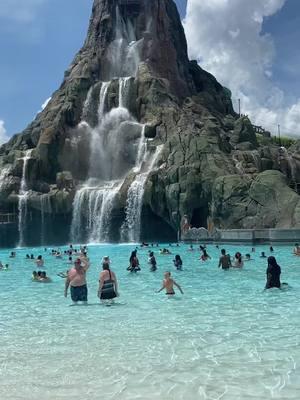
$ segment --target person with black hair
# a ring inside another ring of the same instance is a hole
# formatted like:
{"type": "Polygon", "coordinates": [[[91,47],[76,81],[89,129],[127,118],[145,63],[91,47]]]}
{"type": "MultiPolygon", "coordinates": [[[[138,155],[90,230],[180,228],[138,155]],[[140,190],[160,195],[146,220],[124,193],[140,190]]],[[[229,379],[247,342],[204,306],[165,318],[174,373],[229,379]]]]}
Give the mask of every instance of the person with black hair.
{"type": "Polygon", "coordinates": [[[183,262],[180,256],[181,255],[175,255],[175,259],[173,260],[174,266],[175,266],[177,270],[182,270],[183,262]]]}
{"type": "Polygon", "coordinates": [[[148,261],[151,267],[150,266],[150,271],[153,272],[155,272],[157,269],[157,263],[156,259],[154,255],[154,252],[150,252],[149,255],[149,259],[148,261]]]}
{"type": "Polygon", "coordinates": [[[277,263],[276,258],[272,256],[271,256],[269,257],[268,258],[268,266],[266,271],[267,279],[266,285],[265,289],[277,288],[281,288],[280,276],[281,274],[281,268],[277,263]]]}
{"type": "Polygon", "coordinates": [[[105,261],[102,265],[103,271],[100,273],[99,282],[98,296],[102,302],[103,301],[110,300],[111,302],[114,298],[118,297],[118,284],[116,276],[114,272],[110,270],[110,264],[106,262],[105,261]]]}
{"type": "Polygon", "coordinates": [[[137,257],[137,250],[134,250],[131,254],[129,261],[129,267],[127,269],[128,271],[133,272],[137,272],[141,270],[140,266],[139,265],[139,261],[137,257]]]}
{"type": "Polygon", "coordinates": [[[219,269],[221,266],[223,270],[229,270],[230,267],[232,267],[230,256],[227,254],[225,249],[222,249],[221,252],[221,256],[219,260],[219,266],[218,264],[219,269]]]}

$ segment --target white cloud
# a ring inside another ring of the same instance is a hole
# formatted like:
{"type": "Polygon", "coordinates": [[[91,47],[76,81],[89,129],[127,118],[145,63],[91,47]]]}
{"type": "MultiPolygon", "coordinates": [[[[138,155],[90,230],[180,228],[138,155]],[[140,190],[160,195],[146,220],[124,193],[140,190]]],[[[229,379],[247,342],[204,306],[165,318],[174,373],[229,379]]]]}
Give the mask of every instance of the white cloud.
{"type": "Polygon", "coordinates": [[[29,23],[33,21],[41,5],[42,5],[48,0],[0,0],[0,20],[3,19],[8,21],[12,21],[24,23],[29,23]]]}
{"type": "Polygon", "coordinates": [[[8,138],[7,133],[4,125],[4,121],[2,120],[0,120],[0,145],[1,145],[5,143],[9,140],[9,136],[8,138]]]}
{"type": "Polygon", "coordinates": [[[277,124],[281,124],[283,133],[300,135],[300,100],[293,105],[287,103],[287,94],[272,81],[272,67],[276,50],[271,35],[261,33],[264,18],[272,16],[282,8],[287,0],[188,0],[187,13],[184,24],[188,42],[190,57],[198,60],[202,67],[213,73],[220,82],[231,89],[235,103],[240,97],[242,106],[242,112],[248,114],[254,122],[265,127],[275,133],[277,124]]]}

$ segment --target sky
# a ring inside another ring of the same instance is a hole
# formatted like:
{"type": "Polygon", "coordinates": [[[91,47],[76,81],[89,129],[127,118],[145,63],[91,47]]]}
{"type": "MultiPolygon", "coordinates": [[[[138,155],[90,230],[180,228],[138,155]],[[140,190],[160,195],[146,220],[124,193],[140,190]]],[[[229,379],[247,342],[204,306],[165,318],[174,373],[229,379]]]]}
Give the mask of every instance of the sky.
{"type": "MultiPolygon", "coordinates": [[[[248,114],[257,125],[262,125],[276,134],[279,123],[283,134],[300,136],[300,53],[297,45],[300,40],[300,0],[176,0],[184,25],[187,37],[190,59],[197,59],[200,65],[215,75],[222,84],[231,89],[233,101],[236,108],[240,98],[243,113],[248,114]]],[[[41,109],[43,104],[61,84],[64,72],[83,43],[87,30],[93,0],[0,0],[0,143],[6,141],[12,134],[22,131],[41,109]]]]}

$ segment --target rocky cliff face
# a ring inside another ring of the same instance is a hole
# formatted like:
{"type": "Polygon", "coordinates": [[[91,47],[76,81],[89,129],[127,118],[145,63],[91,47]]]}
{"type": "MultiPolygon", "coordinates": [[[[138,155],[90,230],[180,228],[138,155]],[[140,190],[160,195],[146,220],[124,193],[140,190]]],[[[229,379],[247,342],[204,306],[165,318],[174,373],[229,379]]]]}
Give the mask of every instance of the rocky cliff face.
{"type": "Polygon", "coordinates": [[[0,213],[16,213],[18,222],[9,234],[12,243],[22,242],[28,244],[67,242],[73,229],[73,240],[87,240],[89,230],[93,230],[95,240],[104,236],[106,240],[120,240],[123,231],[126,240],[138,238],[127,233],[140,223],[139,236],[146,239],[175,237],[185,214],[193,226],[207,226],[208,217],[220,228],[259,227],[288,227],[300,225],[300,196],[288,186],[298,182],[300,168],[297,144],[289,151],[272,144],[268,137],[261,138],[259,143],[248,117],[238,117],[233,111],[229,90],[221,86],[214,77],[188,58],[185,36],[175,4],[172,0],[95,0],[86,41],[66,72],[62,85],[53,95],[49,104],[23,132],[15,136],[0,149],[0,213]],[[140,207],[140,219],[130,220],[129,207],[140,207]],[[103,233],[97,236],[97,229],[103,233]]]}

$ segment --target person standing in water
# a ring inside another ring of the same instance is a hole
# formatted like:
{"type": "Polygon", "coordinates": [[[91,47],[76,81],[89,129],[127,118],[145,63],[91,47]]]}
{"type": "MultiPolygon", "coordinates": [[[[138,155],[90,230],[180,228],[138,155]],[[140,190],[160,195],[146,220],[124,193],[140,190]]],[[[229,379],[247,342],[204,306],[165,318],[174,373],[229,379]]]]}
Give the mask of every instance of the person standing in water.
{"type": "Polygon", "coordinates": [[[175,255],[175,259],[173,260],[174,266],[175,266],[177,270],[182,270],[183,264],[183,262],[180,256],[181,255],[175,255]]]}
{"type": "Polygon", "coordinates": [[[230,261],[230,256],[226,254],[226,250],[224,249],[222,249],[221,252],[221,256],[219,260],[219,266],[218,264],[219,269],[221,266],[223,270],[228,270],[231,266],[232,268],[231,259],[230,261]]]}
{"type": "Polygon", "coordinates": [[[277,263],[275,257],[271,256],[269,257],[268,258],[268,265],[266,273],[267,277],[267,280],[265,289],[277,288],[281,288],[280,276],[281,274],[281,268],[277,263]]]}
{"type": "Polygon", "coordinates": [[[181,288],[171,277],[171,273],[169,272],[165,272],[164,277],[163,283],[162,284],[162,288],[156,293],[160,293],[160,292],[165,289],[166,291],[166,295],[171,296],[175,295],[174,285],[175,286],[176,286],[182,294],[184,294],[181,288]]]}
{"type": "Polygon", "coordinates": [[[89,263],[86,258],[82,257],[77,259],[74,263],[74,267],[69,270],[66,280],[65,285],[65,290],[64,294],[66,298],[67,297],[69,285],[71,288],[71,298],[74,304],[77,304],[78,302],[82,302],[87,305],[88,297],[88,291],[87,287],[86,274],[89,268],[89,263]]]}
{"type": "Polygon", "coordinates": [[[104,262],[102,266],[103,270],[100,274],[99,279],[99,283],[98,296],[102,302],[109,300],[112,302],[114,298],[118,297],[118,284],[116,276],[114,272],[110,270],[110,264],[106,262],[104,262]]]}
{"type": "Polygon", "coordinates": [[[243,268],[244,264],[243,260],[242,259],[242,254],[239,252],[238,251],[235,255],[234,269],[235,268],[243,268]]]}
{"type": "Polygon", "coordinates": [[[133,272],[137,272],[141,270],[140,266],[139,265],[139,261],[137,257],[137,250],[136,250],[132,252],[129,261],[129,267],[127,269],[128,271],[133,272]]]}
{"type": "Polygon", "coordinates": [[[149,254],[149,258],[148,262],[150,265],[151,266],[150,269],[151,272],[155,272],[157,269],[157,263],[156,259],[154,255],[154,252],[150,252],[149,254]]]}

